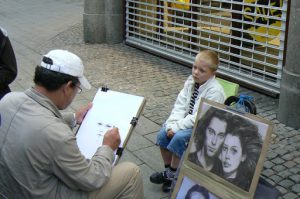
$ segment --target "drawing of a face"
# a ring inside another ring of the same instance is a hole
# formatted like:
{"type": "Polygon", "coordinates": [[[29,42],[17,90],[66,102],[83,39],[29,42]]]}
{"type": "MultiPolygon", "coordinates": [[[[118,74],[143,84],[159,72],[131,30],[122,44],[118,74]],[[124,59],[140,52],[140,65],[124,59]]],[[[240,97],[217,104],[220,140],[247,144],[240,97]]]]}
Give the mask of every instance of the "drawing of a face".
{"type": "Polygon", "coordinates": [[[216,117],[213,117],[210,122],[207,128],[206,127],[206,132],[205,147],[204,147],[206,155],[209,157],[213,157],[218,155],[219,150],[224,141],[225,136],[225,132],[227,124],[226,122],[216,117]]]}
{"type": "Polygon", "coordinates": [[[204,195],[202,193],[198,192],[194,191],[196,192],[192,192],[190,198],[191,199],[205,199],[204,195]]]}
{"type": "Polygon", "coordinates": [[[227,178],[235,178],[236,176],[237,170],[241,162],[245,160],[245,155],[242,154],[242,149],[241,142],[238,136],[230,135],[232,134],[227,134],[225,139],[221,155],[223,170],[227,178]]]}

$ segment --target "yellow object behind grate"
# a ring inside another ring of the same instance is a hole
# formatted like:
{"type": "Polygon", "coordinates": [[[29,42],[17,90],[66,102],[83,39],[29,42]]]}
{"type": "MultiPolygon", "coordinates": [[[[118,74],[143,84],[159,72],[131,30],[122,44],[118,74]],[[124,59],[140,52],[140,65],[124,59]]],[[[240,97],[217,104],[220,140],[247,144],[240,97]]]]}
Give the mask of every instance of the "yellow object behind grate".
{"type": "Polygon", "coordinates": [[[190,9],[190,5],[188,4],[190,4],[190,0],[176,0],[175,2],[170,5],[175,8],[184,10],[188,10],[190,9]]]}

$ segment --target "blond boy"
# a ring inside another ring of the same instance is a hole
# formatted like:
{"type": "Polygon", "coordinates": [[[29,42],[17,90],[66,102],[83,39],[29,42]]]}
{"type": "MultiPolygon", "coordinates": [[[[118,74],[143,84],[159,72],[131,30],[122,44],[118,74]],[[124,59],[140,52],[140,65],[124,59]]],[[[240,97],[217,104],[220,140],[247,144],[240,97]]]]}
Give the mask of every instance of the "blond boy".
{"type": "Polygon", "coordinates": [[[153,173],[150,177],[150,182],[157,184],[163,184],[162,188],[164,192],[170,192],[171,183],[178,166],[181,157],[186,148],[190,138],[201,98],[204,98],[218,102],[223,103],[225,99],[225,95],[222,87],[215,78],[215,76],[219,63],[219,59],[216,52],[209,50],[203,50],[197,54],[192,69],[192,75],[189,76],[185,83],[183,88],[180,92],[174,105],[172,112],[158,134],[157,139],[157,143],[160,147],[161,154],[165,165],[165,171],[153,173]]]}

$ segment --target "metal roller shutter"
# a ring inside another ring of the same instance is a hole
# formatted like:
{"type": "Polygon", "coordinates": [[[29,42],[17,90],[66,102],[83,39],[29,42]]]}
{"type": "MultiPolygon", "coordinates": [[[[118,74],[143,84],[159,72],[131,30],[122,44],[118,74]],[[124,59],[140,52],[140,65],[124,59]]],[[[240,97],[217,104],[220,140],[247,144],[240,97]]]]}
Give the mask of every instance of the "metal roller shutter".
{"type": "Polygon", "coordinates": [[[193,63],[195,55],[202,49],[210,49],[219,53],[221,63],[219,69],[219,73],[226,76],[255,86],[272,93],[279,93],[282,68],[283,64],[287,9],[287,0],[138,0],[126,0],[126,43],[141,48],[145,49],[157,54],[189,64],[193,63]]]}

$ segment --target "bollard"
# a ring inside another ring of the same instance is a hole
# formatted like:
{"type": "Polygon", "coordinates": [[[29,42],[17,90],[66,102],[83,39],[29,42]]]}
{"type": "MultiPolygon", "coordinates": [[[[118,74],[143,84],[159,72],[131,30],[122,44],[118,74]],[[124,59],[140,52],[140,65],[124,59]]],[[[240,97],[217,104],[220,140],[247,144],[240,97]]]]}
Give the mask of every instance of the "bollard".
{"type": "Polygon", "coordinates": [[[105,16],[106,38],[106,42],[110,44],[120,43],[123,41],[124,37],[124,27],[125,23],[124,18],[124,0],[105,0],[105,11],[106,15],[105,16]]]}
{"type": "Polygon", "coordinates": [[[110,44],[121,43],[124,37],[124,0],[85,0],[84,5],[83,23],[84,31],[84,41],[87,43],[103,43],[105,42],[110,44]]]}
{"type": "Polygon", "coordinates": [[[85,0],[84,5],[83,23],[84,41],[87,43],[101,43],[105,42],[105,0],[85,0]]]}
{"type": "Polygon", "coordinates": [[[300,67],[299,63],[300,49],[300,20],[299,22],[300,12],[299,14],[300,5],[299,1],[289,1],[290,5],[290,16],[288,36],[286,55],[286,61],[283,70],[282,78],[281,83],[279,105],[278,120],[283,123],[287,125],[296,129],[300,129],[300,67]]]}

